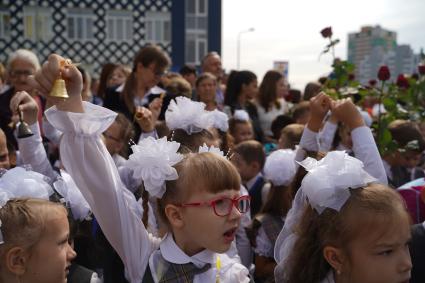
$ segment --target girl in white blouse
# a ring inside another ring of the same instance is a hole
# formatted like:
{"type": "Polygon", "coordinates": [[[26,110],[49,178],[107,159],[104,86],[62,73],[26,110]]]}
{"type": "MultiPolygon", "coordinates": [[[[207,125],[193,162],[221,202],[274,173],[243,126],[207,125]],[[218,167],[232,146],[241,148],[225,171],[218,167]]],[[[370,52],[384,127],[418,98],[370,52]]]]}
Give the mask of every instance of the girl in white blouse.
{"type": "Polygon", "coordinates": [[[57,128],[63,132],[60,149],[63,163],[90,205],[104,233],[123,261],[126,269],[126,277],[131,282],[163,282],[172,278],[172,283],[182,279],[191,282],[249,282],[248,270],[240,264],[221,254],[228,250],[234,238],[242,214],[249,210],[249,197],[240,195],[240,182],[236,169],[224,158],[211,153],[191,154],[183,157],[176,152],[180,144],[168,142],[164,139],[155,141],[151,138],[146,139],[146,143],[130,159],[133,163],[137,177],[143,177],[146,190],[159,197],[158,205],[160,216],[168,224],[170,232],[162,239],[157,238],[147,232],[136,211],[137,203],[133,195],[123,186],[113,161],[100,138],[101,133],[113,122],[116,114],[104,108],[81,102],[81,76],[73,65],[67,65],[60,70],[60,64],[64,59],[56,55],[51,55],[41,71],[36,74],[34,83],[43,94],[48,94],[52,86],[52,82],[61,74],[67,83],[67,88],[70,98],[65,101],[55,101],[56,106],[46,112],[47,119],[57,128]]]}

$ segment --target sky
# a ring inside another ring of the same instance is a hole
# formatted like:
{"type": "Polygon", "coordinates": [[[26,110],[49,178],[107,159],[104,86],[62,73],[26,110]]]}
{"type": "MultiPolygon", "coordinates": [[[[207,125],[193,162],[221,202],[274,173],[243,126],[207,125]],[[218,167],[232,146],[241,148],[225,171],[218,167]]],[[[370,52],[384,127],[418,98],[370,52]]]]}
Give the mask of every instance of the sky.
{"type": "Polygon", "coordinates": [[[425,0],[358,0],[352,1],[342,0],[222,0],[222,51],[223,65],[226,70],[237,69],[237,37],[240,32],[254,27],[254,31],[241,34],[240,41],[240,70],[247,69],[256,73],[260,82],[266,71],[273,68],[273,61],[289,61],[289,81],[292,87],[303,90],[306,83],[317,80],[319,76],[326,75],[331,69],[332,55],[325,54],[319,59],[319,55],[328,41],[321,37],[320,30],[325,27],[332,26],[334,37],[341,40],[335,50],[336,56],[345,59],[347,55],[347,43],[348,33],[360,31],[361,26],[370,25],[374,26],[379,24],[382,28],[397,32],[397,44],[410,44],[415,53],[419,53],[421,47],[425,48],[425,0]]]}

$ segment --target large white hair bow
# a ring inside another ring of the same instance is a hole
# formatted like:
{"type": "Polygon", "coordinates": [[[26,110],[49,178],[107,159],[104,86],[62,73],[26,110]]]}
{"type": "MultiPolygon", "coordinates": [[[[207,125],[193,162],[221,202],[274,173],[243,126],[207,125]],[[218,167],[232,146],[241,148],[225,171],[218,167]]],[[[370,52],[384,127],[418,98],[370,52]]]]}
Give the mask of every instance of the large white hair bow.
{"type": "Polygon", "coordinates": [[[322,160],[318,161],[312,158],[308,158],[298,164],[302,165],[308,172],[302,182],[301,186],[296,195],[291,208],[286,217],[284,226],[277,239],[275,244],[274,255],[277,265],[275,269],[275,275],[276,281],[282,282],[290,271],[291,267],[288,259],[293,249],[295,243],[298,237],[294,230],[297,224],[300,223],[304,206],[310,204],[320,215],[326,208],[330,208],[339,211],[350,197],[350,189],[356,189],[378,181],[363,170],[363,163],[359,160],[350,156],[343,151],[330,151],[322,160]]]}
{"type": "Polygon", "coordinates": [[[235,110],[233,116],[234,119],[240,121],[250,121],[250,118],[248,112],[244,110],[240,109],[239,110],[235,110]]]}
{"type": "Polygon", "coordinates": [[[173,166],[183,159],[183,155],[177,152],[180,146],[180,144],[176,142],[170,142],[164,137],[160,139],[156,139],[149,137],[144,139],[137,145],[132,145],[133,154],[131,154],[126,162],[126,166],[132,169],[134,179],[143,180],[145,188],[151,195],[161,199],[166,190],[165,185],[165,180],[176,180],[178,177],[177,171],[173,166]]]}
{"type": "MultiPolygon", "coordinates": [[[[48,182],[49,178],[43,175],[33,171],[27,170],[21,167],[16,167],[5,172],[0,179],[0,208],[5,205],[10,199],[15,198],[37,198],[42,199],[49,200],[49,196],[53,194],[53,190],[48,182]]],[[[4,243],[3,236],[0,229],[0,245],[4,243]]],[[[0,221],[0,227],[1,229],[1,219],[0,221]]]]}
{"type": "Polygon", "coordinates": [[[264,174],[266,178],[270,181],[276,186],[285,186],[289,185],[293,178],[296,172],[295,153],[293,150],[287,149],[283,149],[272,152],[267,158],[264,167],[264,174]]]}
{"type": "Polygon", "coordinates": [[[212,126],[212,122],[209,118],[205,109],[205,104],[201,102],[196,102],[189,99],[189,98],[180,96],[171,101],[165,114],[165,118],[167,126],[170,130],[179,129],[183,129],[189,134],[199,132],[212,126]]]}
{"type": "Polygon", "coordinates": [[[229,127],[228,122],[228,116],[224,113],[218,110],[214,110],[207,113],[208,116],[211,121],[211,126],[218,129],[223,132],[225,132],[227,131],[229,127]]]}
{"type": "Polygon", "coordinates": [[[49,178],[39,173],[33,171],[27,170],[21,167],[17,167],[7,171],[0,179],[0,190],[2,193],[0,196],[0,207],[4,206],[10,198],[37,198],[42,199],[49,200],[49,196],[53,194],[53,190],[48,182],[49,182],[49,178]]]}
{"type": "Polygon", "coordinates": [[[329,208],[339,211],[350,196],[349,188],[353,189],[365,186],[369,183],[377,181],[363,169],[363,163],[359,160],[350,156],[343,151],[330,151],[324,158],[319,161],[312,158],[308,158],[298,164],[302,165],[308,172],[303,180],[300,188],[306,196],[311,206],[320,214],[324,209],[329,208]]]}

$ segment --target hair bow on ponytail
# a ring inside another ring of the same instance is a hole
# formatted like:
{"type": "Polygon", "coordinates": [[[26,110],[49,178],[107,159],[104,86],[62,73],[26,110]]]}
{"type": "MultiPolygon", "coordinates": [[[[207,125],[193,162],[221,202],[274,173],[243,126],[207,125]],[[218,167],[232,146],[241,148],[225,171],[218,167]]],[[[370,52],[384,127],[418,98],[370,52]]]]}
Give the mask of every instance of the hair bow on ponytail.
{"type": "Polygon", "coordinates": [[[140,142],[139,145],[135,145],[131,146],[133,151],[126,163],[126,166],[133,170],[133,177],[139,180],[143,180],[145,188],[151,195],[160,198],[162,197],[166,190],[165,185],[165,180],[176,180],[178,177],[177,171],[173,166],[183,159],[183,155],[177,152],[180,146],[180,144],[176,142],[170,142],[164,137],[160,139],[156,139],[149,137],[140,142]]]}

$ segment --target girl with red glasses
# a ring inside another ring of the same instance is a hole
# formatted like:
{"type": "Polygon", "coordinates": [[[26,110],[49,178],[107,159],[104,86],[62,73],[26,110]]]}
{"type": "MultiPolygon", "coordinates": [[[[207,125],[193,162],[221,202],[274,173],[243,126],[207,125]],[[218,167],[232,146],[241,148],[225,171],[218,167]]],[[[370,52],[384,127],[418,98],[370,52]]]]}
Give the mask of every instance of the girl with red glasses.
{"type": "MultiPolygon", "coordinates": [[[[64,132],[60,147],[64,165],[73,177],[92,209],[104,233],[123,261],[126,269],[127,280],[134,282],[250,282],[248,271],[244,266],[225,255],[234,239],[242,214],[249,210],[249,196],[240,196],[240,178],[235,168],[225,157],[209,152],[182,155],[176,152],[181,145],[176,142],[168,142],[165,138],[158,140],[147,138],[133,148],[133,152],[127,163],[134,171],[133,177],[143,179],[144,187],[150,194],[158,199],[158,210],[160,218],[170,229],[163,239],[157,238],[147,232],[137,212],[137,203],[134,197],[123,185],[113,161],[100,138],[101,133],[113,122],[116,114],[104,108],[83,102],[80,95],[81,89],[81,77],[74,66],[68,66],[61,72],[66,80],[70,98],[65,101],[55,101],[57,106],[46,112],[47,119],[57,128],[64,132]]],[[[36,75],[37,85],[44,92],[51,89],[51,83],[59,74],[59,62],[64,59],[56,55],[51,55],[43,70],[36,75]]]]}

